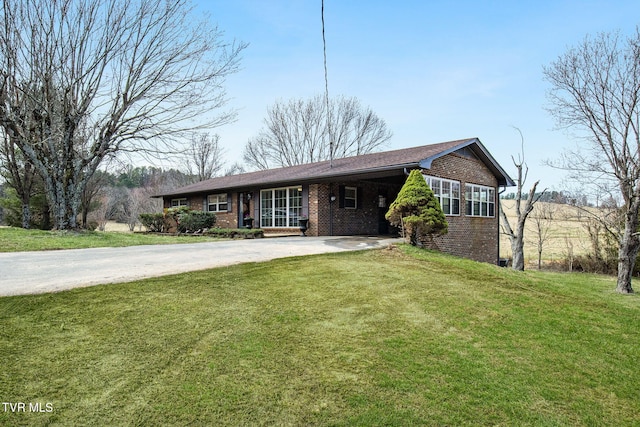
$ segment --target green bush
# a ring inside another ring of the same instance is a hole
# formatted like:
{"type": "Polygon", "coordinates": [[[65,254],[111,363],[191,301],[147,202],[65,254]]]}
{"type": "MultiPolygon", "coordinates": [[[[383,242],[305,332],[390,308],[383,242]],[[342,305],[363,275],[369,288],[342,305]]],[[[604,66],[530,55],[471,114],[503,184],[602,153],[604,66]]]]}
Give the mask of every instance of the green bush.
{"type": "Polygon", "coordinates": [[[144,213],[139,215],[140,222],[150,232],[167,232],[176,231],[181,233],[194,232],[211,228],[215,225],[216,219],[216,213],[192,210],[184,207],[165,209],[162,213],[144,213]]]}
{"type": "Polygon", "coordinates": [[[200,230],[208,229],[214,226],[216,222],[216,215],[212,212],[199,211],[191,210],[193,211],[180,212],[177,216],[178,231],[183,232],[194,232],[200,230]]]}
{"type": "Polygon", "coordinates": [[[165,217],[164,213],[143,213],[139,215],[139,219],[142,225],[150,232],[162,232],[164,228],[165,217]]]}
{"type": "MultiPolygon", "coordinates": [[[[2,211],[1,219],[4,224],[15,227],[22,227],[22,203],[16,192],[13,188],[5,188],[2,197],[0,197],[0,211],[2,211]]],[[[49,220],[48,207],[45,195],[40,192],[30,197],[29,203],[30,217],[29,227],[47,230],[51,228],[49,220]]]]}
{"type": "Polygon", "coordinates": [[[248,229],[240,228],[242,229],[219,228],[214,228],[208,230],[206,234],[209,235],[225,238],[242,238],[247,239],[256,238],[260,238],[264,237],[264,231],[261,229],[248,229]]]}
{"type": "Polygon", "coordinates": [[[403,227],[405,236],[412,245],[416,245],[426,239],[430,239],[436,235],[442,235],[448,233],[448,224],[438,201],[419,170],[412,170],[396,199],[390,206],[385,216],[393,226],[403,227]]]}

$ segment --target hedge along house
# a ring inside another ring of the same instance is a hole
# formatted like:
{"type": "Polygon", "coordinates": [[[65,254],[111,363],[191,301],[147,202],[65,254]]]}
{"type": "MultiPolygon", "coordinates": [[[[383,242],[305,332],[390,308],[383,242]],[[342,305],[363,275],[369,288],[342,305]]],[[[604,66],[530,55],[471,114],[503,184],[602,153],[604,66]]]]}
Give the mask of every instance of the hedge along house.
{"type": "Polygon", "coordinates": [[[477,138],[473,138],[391,151],[375,153],[294,166],[214,178],[186,186],[160,195],[166,208],[183,206],[217,213],[217,226],[232,228],[243,227],[245,217],[254,218],[254,226],[264,229],[266,233],[297,232],[300,218],[308,217],[307,235],[382,235],[395,232],[384,218],[389,205],[396,197],[410,170],[419,168],[440,202],[449,224],[449,234],[435,239],[434,243],[440,251],[485,262],[497,263],[499,258],[499,204],[497,199],[501,188],[516,185],[477,138]]]}

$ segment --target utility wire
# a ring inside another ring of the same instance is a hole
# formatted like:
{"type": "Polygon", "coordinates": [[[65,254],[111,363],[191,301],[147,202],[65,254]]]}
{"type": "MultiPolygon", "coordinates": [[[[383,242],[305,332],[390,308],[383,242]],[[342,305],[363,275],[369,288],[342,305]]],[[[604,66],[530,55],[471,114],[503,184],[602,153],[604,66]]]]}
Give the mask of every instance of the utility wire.
{"type": "Polygon", "coordinates": [[[323,41],[324,71],[325,85],[325,99],[327,110],[327,129],[329,138],[330,162],[330,167],[334,166],[333,165],[333,143],[331,131],[331,114],[329,98],[328,79],[327,63],[326,46],[325,30],[324,9],[324,0],[321,0],[322,37],[323,41]]]}

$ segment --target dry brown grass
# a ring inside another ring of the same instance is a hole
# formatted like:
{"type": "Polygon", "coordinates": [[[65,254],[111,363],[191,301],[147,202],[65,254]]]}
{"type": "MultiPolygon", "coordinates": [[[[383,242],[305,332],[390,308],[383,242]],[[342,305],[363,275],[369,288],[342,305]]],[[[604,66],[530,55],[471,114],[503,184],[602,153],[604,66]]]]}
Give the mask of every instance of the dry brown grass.
{"type": "MultiPolygon", "coordinates": [[[[130,233],[129,227],[128,224],[115,222],[116,221],[108,221],[105,226],[105,230],[103,231],[110,232],[123,232],[130,233]]],[[[135,231],[139,231],[139,226],[136,226],[135,231]]],[[[144,230],[144,228],[141,229],[144,230]]]]}
{"type": "MultiPolygon", "coordinates": [[[[574,256],[587,254],[590,249],[589,237],[586,227],[588,215],[576,207],[565,205],[539,202],[534,210],[528,217],[525,228],[525,259],[528,264],[537,264],[538,251],[537,247],[538,241],[538,233],[536,223],[536,215],[540,216],[539,212],[544,211],[551,212],[550,220],[542,225],[548,229],[548,237],[543,244],[542,255],[542,260],[548,262],[558,261],[567,258],[572,246],[574,256]]],[[[512,226],[516,223],[515,200],[502,200],[502,205],[512,226]]],[[[504,258],[511,258],[511,247],[507,235],[501,234],[500,249],[500,256],[504,258]]]]}

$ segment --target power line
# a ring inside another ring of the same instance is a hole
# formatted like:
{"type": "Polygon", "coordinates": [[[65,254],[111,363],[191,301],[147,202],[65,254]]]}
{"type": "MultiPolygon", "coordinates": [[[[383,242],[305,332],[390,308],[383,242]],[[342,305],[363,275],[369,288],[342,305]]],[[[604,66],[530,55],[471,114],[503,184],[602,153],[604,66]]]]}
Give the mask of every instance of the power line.
{"type": "Polygon", "coordinates": [[[323,41],[324,71],[325,85],[325,99],[327,110],[327,129],[329,138],[330,162],[330,167],[334,166],[333,165],[333,144],[331,130],[331,114],[329,98],[328,79],[327,63],[326,46],[325,30],[324,9],[324,0],[321,0],[322,37],[323,41]]]}

